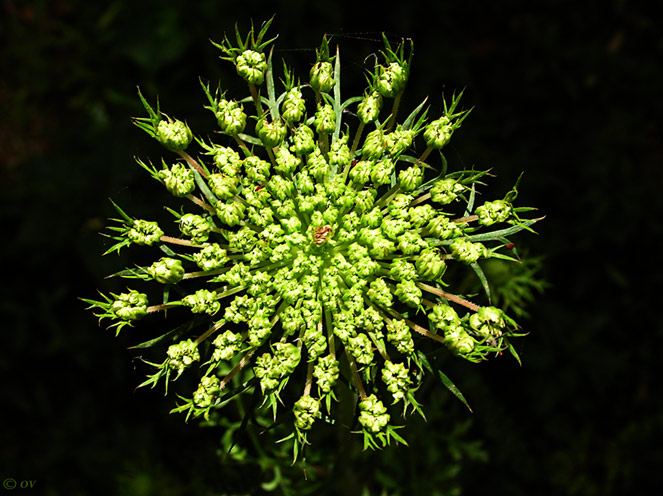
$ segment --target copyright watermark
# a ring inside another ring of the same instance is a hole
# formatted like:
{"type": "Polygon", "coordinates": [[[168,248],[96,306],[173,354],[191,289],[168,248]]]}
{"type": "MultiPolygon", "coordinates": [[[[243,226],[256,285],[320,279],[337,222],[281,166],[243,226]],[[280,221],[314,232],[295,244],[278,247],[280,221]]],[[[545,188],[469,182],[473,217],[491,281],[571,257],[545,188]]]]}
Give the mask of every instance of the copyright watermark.
{"type": "Polygon", "coordinates": [[[2,484],[2,488],[6,490],[23,489],[31,489],[36,486],[37,482],[36,480],[17,480],[11,477],[8,477],[3,480],[2,484]]]}

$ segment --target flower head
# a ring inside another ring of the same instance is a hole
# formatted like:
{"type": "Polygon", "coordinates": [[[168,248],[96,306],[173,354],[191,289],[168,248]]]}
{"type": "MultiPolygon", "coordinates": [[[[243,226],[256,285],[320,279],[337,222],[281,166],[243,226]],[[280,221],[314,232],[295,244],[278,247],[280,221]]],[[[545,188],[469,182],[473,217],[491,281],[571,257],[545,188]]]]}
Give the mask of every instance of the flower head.
{"type": "Polygon", "coordinates": [[[323,404],[333,417],[338,383],[348,384],[359,397],[358,425],[369,447],[383,447],[397,437],[387,405],[401,401],[419,411],[409,368],[430,369],[435,365],[424,356],[433,346],[472,361],[484,360],[491,353],[512,348],[508,341],[518,326],[499,307],[479,305],[456,291],[453,278],[466,271],[488,287],[478,261],[489,257],[510,258],[500,251],[505,239],[538,220],[520,220],[511,193],[504,200],[486,201],[472,212],[483,172],[464,170],[448,172],[444,155],[440,166],[428,158],[432,150],[442,150],[468,113],[457,109],[459,97],[444,106],[443,116],[429,122],[422,104],[398,122],[398,101],[388,110],[383,109],[383,98],[400,99],[409,77],[412,54],[405,56],[403,43],[393,48],[385,37],[384,60],[376,65],[363,96],[340,102],[341,55],[331,56],[325,39],[309,74],[309,95],[286,67],[283,92],[278,96],[271,57],[265,53],[267,23],[257,32],[216,45],[249,87],[249,97],[232,100],[202,84],[219,131],[212,141],[194,140],[203,150],[196,158],[185,151],[194,139],[187,124],[166,117],[140,97],[149,116],[135,120],[136,124],[184,161],[158,171],[140,162],[174,197],[191,202],[178,211],[171,209],[180,231],[167,236],[156,222],[132,219],[117,206],[119,226],[111,227],[114,252],[128,245],[159,246],[162,252],[150,265],[122,271],[116,275],[158,284],[162,303],[149,307],[146,294],[135,290],[88,303],[119,329],[158,311],[179,312],[191,319],[148,344],[177,339],[167,350],[164,362],[145,384],[173,380],[200,361],[207,368],[189,400],[175,410],[204,416],[234,395],[252,389],[276,417],[283,406],[295,415],[291,425],[297,442],[303,444],[323,404]],[[508,221],[512,227],[488,231],[492,224],[508,221]]]}

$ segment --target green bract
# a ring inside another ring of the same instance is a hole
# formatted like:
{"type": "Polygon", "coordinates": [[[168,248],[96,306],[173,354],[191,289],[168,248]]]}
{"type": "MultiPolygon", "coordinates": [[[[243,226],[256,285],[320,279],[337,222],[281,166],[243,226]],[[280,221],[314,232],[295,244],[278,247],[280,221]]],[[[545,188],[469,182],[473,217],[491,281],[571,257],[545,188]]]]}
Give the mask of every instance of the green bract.
{"type": "Polygon", "coordinates": [[[172,167],[158,171],[139,160],[139,164],[185,204],[172,212],[180,229],[165,235],[157,223],[133,219],[120,209],[109,237],[116,241],[108,253],[133,244],[143,258],[153,249],[153,263],[119,272],[118,276],[137,279],[163,293],[159,304],[148,306],[147,295],[137,290],[87,301],[102,319],[110,319],[118,331],[145,316],[168,310],[164,333],[137,348],[178,341],[167,349],[166,357],[143,385],[172,381],[198,362],[201,376],[193,390],[185,391],[176,410],[207,418],[240,393],[257,395],[239,410],[267,408],[277,417],[294,411],[288,420],[274,419],[278,425],[287,425],[297,454],[317,422],[346,425],[352,418],[339,419],[340,412],[356,410],[354,430],[364,434],[365,447],[382,448],[392,441],[403,442],[392,423],[401,419],[386,406],[400,401],[421,413],[412,374],[439,371],[450,391],[460,394],[440,370],[455,355],[475,362],[506,349],[517,356],[509,340],[517,335],[518,325],[490,300],[488,280],[480,265],[489,257],[515,261],[509,238],[539,220],[518,217],[530,209],[514,206],[516,187],[503,199],[473,205],[487,172],[450,168],[441,151],[469,112],[457,110],[460,95],[443,104],[442,116],[430,121],[425,102],[401,117],[397,110],[409,76],[413,50],[405,57],[405,42],[392,49],[388,39],[361,95],[341,100],[341,55],[331,56],[325,39],[309,74],[309,84],[300,85],[287,68],[280,87],[265,37],[269,22],[257,32],[215,45],[249,85],[247,98],[226,99],[225,93],[202,85],[212,116],[212,126],[194,139],[200,150],[191,154],[185,151],[194,138],[185,122],[168,118],[139,95],[148,116],[135,119],[135,124],[180,158],[172,167]],[[474,277],[487,294],[467,298],[458,287],[469,288],[467,275],[474,277]],[[357,402],[339,409],[336,401],[353,402],[357,402]],[[506,223],[493,231],[488,228],[495,223],[506,223]]]}

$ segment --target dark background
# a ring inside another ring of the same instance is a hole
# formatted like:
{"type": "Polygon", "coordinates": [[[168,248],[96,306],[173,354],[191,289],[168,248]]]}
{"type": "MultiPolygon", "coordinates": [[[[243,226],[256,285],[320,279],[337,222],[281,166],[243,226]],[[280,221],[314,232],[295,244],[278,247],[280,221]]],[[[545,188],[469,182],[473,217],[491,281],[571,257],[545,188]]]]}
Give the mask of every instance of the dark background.
{"type": "MultiPolygon", "coordinates": [[[[0,4],[0,151],[2,242],[0,373],[2,378],[0,479],[37,480],[35,490],[13,490],[19,494],[224,494],[217,457],[218,435],[167,413],[173,402],[158,391],[133,391],[146,372],[125,348],[136,342],[128,331],[117,339],[97,323],[77,297],[94,297],[97,288],[113,287],[103,277],[129,263],[125,257],[99,257],[106,244],[98,234],[111,212],[110,196],[136,217],[152,212],[162,196],[132,157],[161,155],[128,118],[143,114],[136,96],[136,84],[153,99],[158,92],[164,112],[188,120],[194,130],[211,125],[197,78],[236,83],[234,72],[208,40],[220,41],[239,22],[243,32],[277,13],[270,33],[279,33],[276,54],[301,65],[303,78],[324,32],[340,45],[345,74],[354,74],[360,92],[364,57],[380,49],[379,32],[414,39],[415,58],[404,108],[412,108],[428,94],[434,110],[442,96],[465,87],[464,106],[476,107],[454,139],[450,154],[463,164],[495,170],[495,198],[507,191],[523,170],[519,204],[537,206],[547,219],[537,226],[538,236],[520,236],[523,250],[546,257],[544,274],[551,286],[530,308],[530,318],[520,323],[531,333],[520,345],[522,369],[506,358],[476,367],[457,365],[453,377],[473,406],[474,415],[448,405],[450,416],[411,434],[397,458],[445,450],[439,434],[472,417],[468,440],[480,440],[486,460],[465,464],[457,476],[466,494],[570,494],[593,495],[646,494],[645,486],[661,487],[663,452],[655,438],[663,433],[663,409],[658,364],[663,331],[660,314],[661,271],[658,262],[661,235],[663,38],[651,12],[636,2],[608,1],[405,2],[397,6],[298,1],[271,1],[266,8],[252,2],[116,0],[112,2],[3,0],[0,4]]],[[[409,494],[432,494],[418,487],[443,467],[422,463],[404,471],[392,470],[396,480],[388,490],[409,494]]],[[[395,459],[379,453],[361,461],[360,481],[395,459]]]]}

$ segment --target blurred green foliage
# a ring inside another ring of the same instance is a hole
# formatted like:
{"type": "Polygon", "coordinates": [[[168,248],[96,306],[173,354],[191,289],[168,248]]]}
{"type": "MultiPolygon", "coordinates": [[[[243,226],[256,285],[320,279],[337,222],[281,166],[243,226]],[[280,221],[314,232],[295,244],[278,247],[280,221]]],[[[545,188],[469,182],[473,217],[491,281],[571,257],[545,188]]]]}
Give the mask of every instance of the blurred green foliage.
{"type": "MultiPolygon", "coordinates": [[[[455,163],[496,169],[505,193],[523,170],[521,203],[537,205],[547,217],[537,237],[516,248],[545,256],[541,264],[550,287],[525,308],[531,317],[521,322],[530,333],[521,346],[522,368],[505,359],[474,370],[456,363],[448,374],[467,396],[475,414],[435,389],[425,403],[439,402],[439,410],[426,412],[429,423],[407,427],[410,447],[367,456],[330,438],[330,458],[345,461],[336,487],[346,494],[631,494],[661,481],[662,449],[651,441],[663,432],[663,402],[657,364],[663,326],[655,305],[660,282],[654,240],[660,237],[662,212],[662,78],[663,39],[647,7],[617,0],[609,3],[544,1],[535,4],[514,0],[480,6],[455,2],[411,2],[393,7],[311,3],[298,0],[272,2],[266,7],[238,2],[32,0],[6,0],[0,4],[0,149],[2,248],[5,276],[0,292],[3,337],[0,364],[3,383],[2,477],[37,480],[43,494],[260,494],[258,486],[275,478],[256,453],[244,464],[219,457],[224,429],[183,424],[181,417],[164,415],[170,404],[155,391],[132,394],[144,371],[132,372],[132,353],[121,348],[137,341],[131,335],[117,341],[93,321],[76,298],[113,283],[101,279],[126,260],[98,259],[105,242],[97,233],[111,213],[110,196],[139,217],[157,190],[133,161],[133,155],[158,157],[160,152],[129,124],[140,111],[135,85],[160,98],[168,112],[189,119],[193,126],[204,116],[196,76],[222,82],[229,72],[209,42],[254,18],[258,23],[275,13],[279,50],[304,51],[308,62],[324,31],[342,46],[346,64],[362,68],[366,54],[379,49],[380,32],[414,38],[416,55],[411,80],[426,86],[408,88],[411,108],[428,95],[439,106],[441,94],[465,87],[466,104],[477,107],[454,140],[455,163]]],[[[331,472],[312,473],[318,462],[312,459],[310,481],[324,482],[331,472]]],[[[300,471],[288,469],[292,487],[304,487],[300,471]]],[[[157,335],[158,329],[146,329],[145,337],[157,335]]]]}

